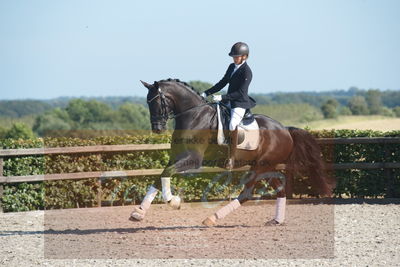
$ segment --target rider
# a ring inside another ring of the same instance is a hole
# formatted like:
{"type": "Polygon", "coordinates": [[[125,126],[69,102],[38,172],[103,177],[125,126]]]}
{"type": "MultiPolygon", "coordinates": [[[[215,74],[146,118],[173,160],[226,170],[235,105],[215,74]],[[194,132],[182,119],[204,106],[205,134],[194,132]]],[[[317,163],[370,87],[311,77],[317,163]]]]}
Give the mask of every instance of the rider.
{"type": "Polygon", "coordinates": [[[252,78],[252,72],[246,61],[249,55],[249,48],[247,44],[243,42],[237,42],[232,47],[229,56],[233,57],[233,63],[230,64],[224,76],[219,82],[209,89],[203,92],[201,96],[206,97],[219,91],[225,87],[229,83],[228,91],[226,95],[213,95],[213,101],[221,101],[231,105],[231,118],[229,126],[230,141],[230,156],[226,166],[229,169],[233,168],[234,164],[234,156],[238,142],[237,135],[238,132],[237,127],[241,121],[247,109],[253,108],[255,105],[255,100],[248,96],[248,88],[252,78]]]}

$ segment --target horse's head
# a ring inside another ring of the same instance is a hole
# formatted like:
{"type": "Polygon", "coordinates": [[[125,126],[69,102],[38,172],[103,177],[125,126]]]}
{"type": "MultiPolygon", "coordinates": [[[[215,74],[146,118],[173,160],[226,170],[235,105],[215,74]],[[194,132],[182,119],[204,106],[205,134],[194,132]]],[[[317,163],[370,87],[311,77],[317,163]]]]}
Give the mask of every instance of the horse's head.
{"type": "Polygon", "coordinates": [[[144,86],[148,89],[147,99],[148,107],[149,105],[150,117],[152,131],[156,133],[161,133],[166,130],[166,126],[171,110],[169,106],[168,99],[162,91],[158,82],[154,82],[154,84],[149,84],[145,82],[141,81],[144,86]]]}
{"type": "Polygon", "coordinates": [[[198,106],[205,103],[202,97],[197,93],[194,90],[190,85],[177,79],[169,79],[165,80],[161,80],[152,84],[141,81],[144,86],[148,89],[147,100],[150,113],[150,119],[152,127],[152,131],[156,133],[160,133],[166,130],[166,125],[169,118],[175,118],[183,119],[182,114],[190,114],[185,112],[187,112],[198,106]]]}

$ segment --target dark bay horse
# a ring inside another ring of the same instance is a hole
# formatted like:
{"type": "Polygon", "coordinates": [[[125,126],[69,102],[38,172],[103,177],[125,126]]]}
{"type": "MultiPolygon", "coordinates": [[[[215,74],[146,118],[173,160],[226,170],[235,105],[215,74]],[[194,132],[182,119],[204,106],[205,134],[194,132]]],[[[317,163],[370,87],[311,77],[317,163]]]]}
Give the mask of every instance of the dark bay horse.
{"type": "MultiPolygon", "coordinates": [[[[167,120],[171,118],[175,118],[175,126],[172,138],[170,162],[161,175],[161,179],[157,180],[150,188],[140,207],[136,207],[131,216],[130,220],[140,220],[144,218],[145,213],[158,191],[162,190],[164,200],[177,209],[180,205],[180,199],[172,195],[170,191],[170,177],[177,173],[182,173],[190,169],[200,168],[205,159],[227,158],[227,150],[221,146],[216,145],[217,127],[217,113],[216,104],[207,102],[187,84],[178,80],[167,79],[149,84],[142,81],[143,85],[148,89],[147,100],[149,106],[152,131],[156,133],[160,133],[166,130],[167,120]]],[[[250,170],[246,179],[245,186],[237,198],[203,221],[206,226],[214,225],[217,221],[236,209],[251,197],[253,189],[258,181],[265,178],[267,173],[275,172],[277,164],[286,164],[285,176],[288,183],[283,179],[275,178],[269,180],[270,185],[277,191],[276,217],[266,224],[279,224],[283,222],[284,218],[286,199],[286,189],[290,190],[293,177],[298,172],[306,172],[314,188],[322,195],[331,195],[331,186],[327,183],[324,171],[324,163],[321,157],[320,149],[313,136],[306,131],[301,129],[284,127],[278,122],[266,116],[260,115],[255,115],[259,128],[260,140],[258,148],[254,150],[247,150],[237,149],[235,155],[235,168],[250,164],[250,170]]],[[[219,161],[215,161],[217,166],[219,161]]]]}

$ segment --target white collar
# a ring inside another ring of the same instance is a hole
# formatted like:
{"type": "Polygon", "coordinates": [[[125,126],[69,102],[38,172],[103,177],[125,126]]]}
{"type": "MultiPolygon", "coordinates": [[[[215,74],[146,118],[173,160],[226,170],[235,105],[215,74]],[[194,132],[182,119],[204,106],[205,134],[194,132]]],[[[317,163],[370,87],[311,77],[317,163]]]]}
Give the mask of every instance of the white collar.
{"type": "Polygon", "coordinates": [[[244,61],[240,64],[235,64],[235,69],[237,69],[241,67],[246,61],[244,61]]]}

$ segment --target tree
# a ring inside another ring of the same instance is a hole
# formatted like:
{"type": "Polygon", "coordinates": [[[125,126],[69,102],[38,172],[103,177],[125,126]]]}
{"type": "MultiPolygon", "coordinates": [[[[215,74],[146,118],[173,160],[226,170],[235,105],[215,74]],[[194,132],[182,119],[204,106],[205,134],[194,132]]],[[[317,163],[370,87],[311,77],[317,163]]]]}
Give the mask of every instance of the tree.
{"type": "Polygon", "coordinates": [[[26,124],[22,123],[14,123],[10,129],[6,132],[4,137],[6,138],[19,139],[30,139],[34,138],[34,135],[32,131],[26,124]]]}
{"type": "Polygon", "coordinates": [[[393,111],[396,117],[400,117],[400,106],[395,106],[397,107],[393,108],[393,111]]]}
{"type": "Polygon", "coordinates": [[[358,95],[361,90],[357,87],[355,86],[353,86],[348,89],[348,93],[351,97],[352,96],[358,95]]]}
{"type": "Polygon", "coordinates": [[[43,101],[39,100],[4,100],[0,101],[0,113],[2,117],[10,117],[14,118],[21,117],[34,114],[40,114],[52,108],[51,105],[48,104],[43,101]]]}
{"type": "Polygon", "coordinates": [[[251,98],[252,96],[255,100],[258,106],[259,105],[272,105],[273,103],[273,101],[272,101],[270,96],[265,95],[261,94],[251,94],[251,98]]]}
{"type": "Polygon", "coordinates": [[[339,103],[334,99],[329,99],[321,106],[321,110],[324,116],[324,118],[335,118],[338,116],[338,112],[337,109],[339,105],[339,103]]]}
{"type": "Polygon", "coordinates": [[[368,90],[366,94],[366,101],[367,101],[370,114],[381,114],[382,110],[382,105],[381,92],[378,90],[368,90]]]}
{"type": "Polygon", "coordinates": [[[80,124],[85,122],[89,116],[89,110],[84,100],[78,99],[74,99],[69,102],[67,108],[66,106],[66,110],[70,119],[75,122],[80,124]]]}
{"type": "Polygon", "coordinates": [[[94,100],[87,101],[80,99],[73,99],[68,103],[67,107],[63,109],[59,108],[54,109],[36,117],[33,129],[39,136],[60,136],[64,135],[77,136],[80,134],[87,136],[97,136],[105,132],[112,133],[109,131],[118,130],[146,130],[150,129],[149,116],[148,109],[139,104],[127,103],[120,105],[118,109],[114,110],[107,104],[94,100]],[[77,130],[96,130],[94,131],[75,131],[77,130]],[[67,133],[70,130],[74,130],[67,133]]]}
{"type": "Polygon", "coordinates": [[[387,107],[382,107],[381,110],[380,114],[384,116],[390,117],[394,117],[396,116],[393,109],[391,109],[387,107]]]}
{"type": "Polygon", "coordinates": [[[208,89],[212,87],[212,84],[208,83],[209,82],[204,82],[197,80],[193,81],[190,81],[188,84],[193,87],[196,92],[201,93],[208,89]]]}
{"type": "Polygon", "coordinates": [[[86,125],[92,122],[113,122],[113,112],[111,108],[107,104],[99,102],[95,100],[85,101],[81,99],[72,99],[69,103],[66,109],[70,119],[79,125],[86,125]]]}
{"type": "Polygon", "coordinates": [[[121,123],[123,123],[130,124],[130,128],[134,128],[142,130],[143,129],[149,129],[149,114],[148,110],[144,107],[140,105],[129,103],[125,103],[118,108],[118,118],[121,123]]]}
{"type": "Polygon", "coordinates": [[[100,102],[95,100],[85,102],[89,111],[89,115],[85,122],[89,123],[90,122],[113,122],[115,119],[115,111],[112,110],[110,106],[105,103],[100,102]]]}
{"type": "Polygon", "coordinates": [[[0,126],[0,139],[4,139],[7,132],[7,129],[3,127],[0,126]]]}
{"type": "Polygon", "coordinates": [[[350,109],[348,109],[350,108],[346,106],[342,106],[339,110],[339,114],[345,116],[352,115],[352,113],[350,109]]]}
{"type": "Polygon", "coordinates": [[[57,131],[65,131],[71,129],[71,121],[68,114],[65,110],[61,110],[60,108],[55,108],[57,109],[52,110],[36,117],[35,122],[33,126],[33,130],[40,136],[52,136],[57,135],[57,131]]]}
{"type": "Polygon", "coordinates": [[[398,91],[382,91],[381,94],[382,97],[382,101],[384,105],[391,108],[395,108],[396,106],[400,106],[400,90],[396,90],[398,91]]]}
{"type": "Polygon", "coordinates": [[[353,96],[350,100],[348,104],[348,106],[351,111],[353,115],[368,115],[369,111],[368,110],[368,105],[364,97],[362,96],[353,96]]]}

